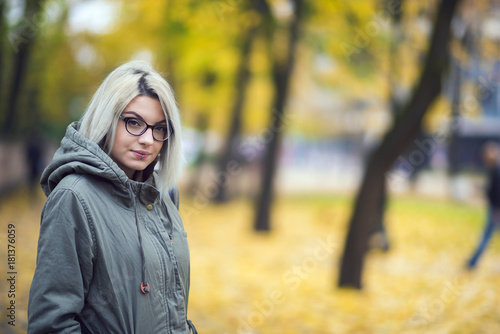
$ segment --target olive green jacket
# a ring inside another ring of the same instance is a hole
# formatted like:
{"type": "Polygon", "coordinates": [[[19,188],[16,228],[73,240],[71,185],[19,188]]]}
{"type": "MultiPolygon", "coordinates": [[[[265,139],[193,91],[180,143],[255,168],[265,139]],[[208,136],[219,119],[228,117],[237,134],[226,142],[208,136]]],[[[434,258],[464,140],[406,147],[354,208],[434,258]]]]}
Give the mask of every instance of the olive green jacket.
{"type": "Polygon", "coordinates": [[[41,181],[43,190],[48,197],[42,213],[36,268],[30,291],[28,311],[28,333],[135,333],[139,334],[164,333],[189,333],[186,315],[189,289],[190,264],[187,237],[178,210],[177,195],[161,199],[159,191],[155,187],[155,172],[144,182],[130,181],[125,174],[99,146],[78,132],[78,123],[73,123],[69,127],[53,160],[43,173],[41,181]],[[150,293],[141,292],[141,283],[145,280],[150,286],[150,293]]]}

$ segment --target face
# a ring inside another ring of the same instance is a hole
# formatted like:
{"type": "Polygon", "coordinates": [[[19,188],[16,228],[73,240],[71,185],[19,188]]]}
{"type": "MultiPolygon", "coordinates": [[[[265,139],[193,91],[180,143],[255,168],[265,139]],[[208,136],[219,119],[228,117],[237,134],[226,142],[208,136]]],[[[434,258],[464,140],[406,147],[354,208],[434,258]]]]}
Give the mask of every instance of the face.
{"type": "Polygon", "coordinates": [[[484,151],[483,156],[483,158],[486,166],[489,167],[493,167],[497,166],[499,158],[499,153],[497,149],[493,147],[489,147],[484,151]]]}
{"type": "MultiPolygon", "coordinates": [[[[110,156],[113,160],[126,174],[129,178],[133,177],[135,171],[142,171],[156,159],[164,143],[153,139],[152,129],[148,128],[146,132],[141,135],[137,136],[130,134],[126,129],[124,120],[119,119],[117,125],[116,134],[112,150],[110,156]]],[[[128,104],[122,114],[122,116],[129,117],[133,117],[144,120],[148,125],[165,125],[166,120],[160,102],[153,98],[145,96],[137,96],[128,104]]]]}

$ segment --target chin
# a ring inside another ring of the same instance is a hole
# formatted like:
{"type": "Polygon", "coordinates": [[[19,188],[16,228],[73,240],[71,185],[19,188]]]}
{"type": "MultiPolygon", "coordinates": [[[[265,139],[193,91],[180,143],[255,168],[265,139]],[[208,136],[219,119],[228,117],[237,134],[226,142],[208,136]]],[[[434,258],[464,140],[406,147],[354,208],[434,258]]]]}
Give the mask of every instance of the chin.
{"type": "Polygon", "coordinates": [[[133,166],[130,167],[135,171],[142,171],[148,167],[149,163],[148,164],[144,163],[145,164],[137,164],[133,166]]]}

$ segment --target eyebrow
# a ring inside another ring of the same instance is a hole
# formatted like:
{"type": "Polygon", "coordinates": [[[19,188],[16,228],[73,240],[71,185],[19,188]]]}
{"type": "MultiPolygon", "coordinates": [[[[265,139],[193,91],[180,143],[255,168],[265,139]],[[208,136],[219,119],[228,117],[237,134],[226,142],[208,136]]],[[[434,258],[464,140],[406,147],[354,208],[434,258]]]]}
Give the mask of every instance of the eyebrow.
{"type": "MultiPolygon", "coordinates": [[[[138,118],[139,119],[145,122],[146,123],[147,123],[142,116],[137,113],[134,111],[125,111],[124,114],[128,114],[126,113],[132,114],[138,118]]],[[[154,123],[155,124],[167,123],[165,118],[164,120],[154,123]]]]}

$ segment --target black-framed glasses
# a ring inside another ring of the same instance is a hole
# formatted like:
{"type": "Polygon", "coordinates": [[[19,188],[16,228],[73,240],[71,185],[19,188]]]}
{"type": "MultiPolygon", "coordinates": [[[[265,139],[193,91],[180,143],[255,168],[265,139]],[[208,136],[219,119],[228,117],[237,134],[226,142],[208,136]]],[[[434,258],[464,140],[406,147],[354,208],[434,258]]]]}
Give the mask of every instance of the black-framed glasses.
{"type": "Polygon", "coordinates": [[[128,133],[135,136],[139,136],[143,134],[150,128],[152,129],[153,140],[164,142],[173,134],[173,130],[170,122],[166,123],[167,124],[151,125],[147,124],[144,120],[134,117],[126,117],[122,115],[118,117],[125,122],[125,126],[128,133]]]}

